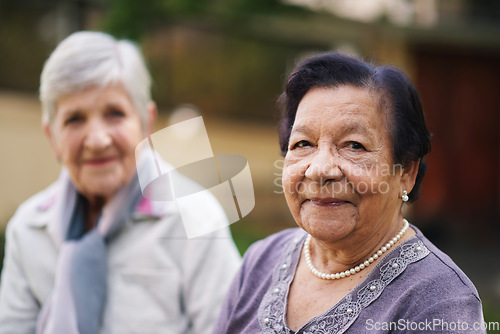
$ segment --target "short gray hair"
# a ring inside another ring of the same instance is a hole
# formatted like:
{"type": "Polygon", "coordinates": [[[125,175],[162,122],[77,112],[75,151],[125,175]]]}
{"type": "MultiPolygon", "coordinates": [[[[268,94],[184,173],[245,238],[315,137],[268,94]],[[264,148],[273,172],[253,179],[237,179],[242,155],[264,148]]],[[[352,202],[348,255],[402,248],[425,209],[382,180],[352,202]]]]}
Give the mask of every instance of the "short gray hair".
{"type": "Polygon", "coordinates": [[[92,86],[104,87],[110,84],[122,83],[129,94],[131,99],[138,111],[144,127],[148,119],[148,106],[151,101],[151,78],[139,49],[135,44],[127,40],[118,40],[111,36],[102,32],[81,31],[72,34],[63,40],[52,53],[45,63],[41,76],[40,85],[40,98],[42,105],[44,123],[52,123],[55,113],[57,99],[64,95],[77,92],[92,86]]]}

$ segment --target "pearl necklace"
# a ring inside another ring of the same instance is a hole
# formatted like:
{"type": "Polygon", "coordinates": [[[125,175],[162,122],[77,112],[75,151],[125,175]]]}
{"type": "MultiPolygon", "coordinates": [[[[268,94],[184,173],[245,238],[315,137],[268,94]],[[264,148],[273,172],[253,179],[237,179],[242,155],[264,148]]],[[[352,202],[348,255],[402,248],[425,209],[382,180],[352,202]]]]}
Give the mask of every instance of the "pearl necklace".
{"type": "Polygon", "coordinates": [[[313,265],[311,260],[310,249],[311,235],[308,235],[305,241],[303,249],[304,254],[307,265],[313,274],[318,277],[322,279],[338,279],[350,276],[362,270],[367,267],[376,260],[391,247],[398,241],[400,240],[407,230],[409,226],[408,220],[404,219],[404,226],[400,232],[393,238],[376,252],[369,258],[362,263],[348,270],[341,272],[333,274],[329,274],[323,273],[317,270],[313,265]]]}

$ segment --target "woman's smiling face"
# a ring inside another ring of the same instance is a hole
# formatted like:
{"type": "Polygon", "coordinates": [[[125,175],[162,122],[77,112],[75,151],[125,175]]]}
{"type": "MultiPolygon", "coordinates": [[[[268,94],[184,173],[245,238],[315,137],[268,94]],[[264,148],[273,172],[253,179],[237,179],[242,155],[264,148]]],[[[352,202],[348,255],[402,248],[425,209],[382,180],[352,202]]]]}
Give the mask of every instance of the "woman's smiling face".
{"type": "Polygon", "coordinates": [[[400,215],[402,186],[402,169],[393,163],[392,143],[386,121],[387,113],[380,110],[380,103],[370,90],[351,86],[342,86],[334,88],[312,88],[302,99],[298,107],[291,133],[283,171],[283,183],[285,196],[292,214],[298,225],[317,239],[331,243],[340,241],[357,231],[360,236],[368,237],[391,225],[400,215]]]}
{"type": "Polygon", "coordinates": [[[142,139],[144,134],[140,116],[123,85],[117,84],[103,88],[97,87],[91,87],[82,91],[63,96],[57,100],[57,108],[52,126],[45,128],[56,155],[67,169],[76,188],[89,199],[93,197],[102,197],[108,200],[121,187],[128,183],[135,172],[135,148],[142,139]]]}

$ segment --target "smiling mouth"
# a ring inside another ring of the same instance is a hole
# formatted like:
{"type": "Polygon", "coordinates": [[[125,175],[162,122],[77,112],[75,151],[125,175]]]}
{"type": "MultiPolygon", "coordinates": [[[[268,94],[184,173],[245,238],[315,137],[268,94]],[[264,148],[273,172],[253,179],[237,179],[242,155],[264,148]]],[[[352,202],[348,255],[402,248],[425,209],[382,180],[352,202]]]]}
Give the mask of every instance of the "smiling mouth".
{"type": "Polygon", "coordinates": [[[310,203],[316,206],[331,207],[337,207],[346,204],[350,203],[350,202],[343,200],[335,198],[311,198],[306,200],[306,201],[310,201],[310,203]]]}
{"type": "Polygon", "coordinates": [[[102,166],[112,162],[116,160],[116,158],[112,157],[108,157],[110,158],[102,158],[85,160],[84,163],[85,165],[99,167],[97,166],[102,166]]]}

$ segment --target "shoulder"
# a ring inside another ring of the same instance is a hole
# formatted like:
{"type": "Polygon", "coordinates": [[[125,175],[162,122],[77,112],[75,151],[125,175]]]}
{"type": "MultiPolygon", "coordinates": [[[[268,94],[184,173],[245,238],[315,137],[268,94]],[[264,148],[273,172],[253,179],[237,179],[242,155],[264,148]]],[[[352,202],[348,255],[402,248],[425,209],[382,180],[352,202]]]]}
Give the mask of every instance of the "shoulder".
{"type": "Polygon", "coordinates": [[[456,296],[460,294],[467,294],[475,296],[479,301],[479,295],[473,283],[467,276],[451,258],[437,247],[420,232],[417,229],[417,238],[422,241],[422,242],[429,251],[428,255],[418,267],[419,271],[421,272],[417,281],[427,285],[431,284],[436,288],[440,288],[443,292],[447,291],[451,295],[456,296]]]}
{"type": "Polygon", "coordinates": [[[240,332],[260,332],[260,328],[257,320],[259,308],[269,289],[272,284],[274,276],[276,272],[277,265],[286,258],[287,251],[298,246],[301,237],[305,236],[305,232],[298,228],[293,229],[288,229],[269,236],[251,245],[244,255],[243,263],[238,273],[233,282],[224,307],[217,332],[231,333],[240,332]]]}
{"type": "Polygon", "coordinates": [[[478,293],[473,283],[461,269],[455,264],[451,258],[439,249],[420,233],[417,233],[417,239],[423,243],[429,252],[425,258],[409,266],[401,278],[406,283],[399,286],[403,289],[399,296],[407,296],[400,299],[407,301],[407,312],[406,317],[417,323],[424,322],[434,322],[438,320],[450,322],[465,322],[470,326],[483,322],[482,304],[478,293]]]}
{"type": "Polygon", "coordinates": [[[368,324],[368,320],[386,324],[397,321],[398,325],[402,321],[419,324],[441,319],[448,322],[467,321],[471,324],[482,321],[482,310],[480,298],[474,285],[458,266],[444,253],[433,244],[416,228],[412,226],[418,234],[409,239],[389,253],[386,258],[375,267],[374,271],[369,274],[369,278],[360,287],[358,294],[365,301],[377,301],[367,306],[368,311],[361,314],[359,324],[368,324]],[[382,287],[378,296],[364,293],[360,294],[359,291],[370,291],[373,285],[376,290],[379,283],[382,287]]]}
{"type": "MultiPolygon", "coordinates": [[[[163,216],[168,217],[173,217],[182,222],[186,235],[189,239],[199,237],[210,235],[215,231],[227,226],[238,219],[238,214],[232,197],[230,198],[222,196],[221,201],[212,193],[212,189],[206,189],[194,181],[174,171],[173,176],[172,194],[175,196],[175,200],[161,201],[163,216]]],[[[156,189],[161,184],[155,184],[156,189]]]]}
{"type": "Polygon", "coordinates": [[[51,204],[54,202],[57,195],[57,182],[55,182],[43,190],[30,197],[19,206],[7,225],[7,233],[12,233],[14,230],[26,228],[30,226],[36,226],[45,225],[48,221],[48,216],[50,213],[51,204]]]}
{"type": "Polygon", "coordinates": [[[421,245],[427,255],[409,264],[400,276],[389,285],[386,298],[391,296],[390,303],[401,312],[405,311],[405,318],[412,319],[433,319],[437,317],[444,319],[454,319],[458,316],[473,321],[478,321],[482,320],[481,301],[479,295],[474,285],[464,272],[452,261],[450,257],[440,250],[416,228],[417,235],[413,238],[408,240],[404,245],[408,246],[406,252],[402,251],[400,255],[408,258],[412,256],[411,251],[421,245]],[[395,295],[401,303],[393,303],[395,295]]]}
{"type": "Polygon", "coordinates": [[[305,232],[299,228],[290,228],[273,234],[252,244],[246,252],[244,257],[257,257],[263,254],[267,256],[270,252],[274,252],[282,250],[288,243],[294,240],[298,242],[298,238],[305,236],[305,232]]]}
{"type": "Polygon", "coordinates": [[[282,258],[287,247],[292,243],[295,245],[301,238],[305,237],[305,232],[299,228],[291,228],[271,235],[263,239],[258,241],[251,245],[244,255],[244,266],[252,268],[259,267],[259,268],[270,269],[282,258]]]}

